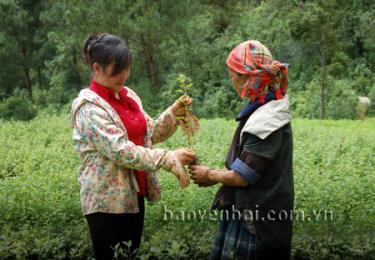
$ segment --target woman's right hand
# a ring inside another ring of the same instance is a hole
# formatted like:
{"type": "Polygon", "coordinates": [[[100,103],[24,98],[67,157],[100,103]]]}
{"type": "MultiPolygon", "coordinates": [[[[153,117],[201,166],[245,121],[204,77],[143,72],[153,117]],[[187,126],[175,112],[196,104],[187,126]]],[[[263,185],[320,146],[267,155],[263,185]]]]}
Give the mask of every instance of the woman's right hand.
{"type": "Polygon", "coordinates": [[[192,99],[192,98],[187,95],[184,95],[177,99],[172,106],[172,113],[176,116],[186,116],[187,112],[187,107],[191,105],[193,100],[192,99]]]}
{"type": "Polygon", "coordinates": [[[174,151],[174,152],[177,158],[178,158],[182,165],[189,165],[196,159],[196,155],[194,151],[191,149],[185,148],[181,148],[174,151]]]}
{"type": "Polygon", "coordinates": [[[172,157],[170,158],[174,158],[172,161],[170,170],[169,171],[173,173],[177,178],[181,187],[185,188],[185,187],[189,186],[190,181],[190,177],[188,173],[184,167],[184,165],[189,165],[194,161],[196,156],[194,151],[190,149],[185,148],[181,148],[176,150],[172,152],[172,157]]]}

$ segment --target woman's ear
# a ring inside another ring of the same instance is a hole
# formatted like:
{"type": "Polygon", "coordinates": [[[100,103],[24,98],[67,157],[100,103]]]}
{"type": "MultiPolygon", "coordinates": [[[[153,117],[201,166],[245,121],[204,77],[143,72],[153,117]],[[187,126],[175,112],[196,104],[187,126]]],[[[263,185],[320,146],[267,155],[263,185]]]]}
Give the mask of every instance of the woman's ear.
{"type": "Polygon", "coordinates": [[[102,69],[102,68],[99,64],[95,62],[95,63],[92,64],[92,70],[94,74],[95,75],[99,75],[101,73],[102,69]]]}
{"type": "Polygon", "coordinates": [[[125,81],[126,79],[127,81],[130,76],[130,71],[131,73],[130,66],[129,66],[125,69],[126,74],[125,78],[126,77],[125,81]]]}

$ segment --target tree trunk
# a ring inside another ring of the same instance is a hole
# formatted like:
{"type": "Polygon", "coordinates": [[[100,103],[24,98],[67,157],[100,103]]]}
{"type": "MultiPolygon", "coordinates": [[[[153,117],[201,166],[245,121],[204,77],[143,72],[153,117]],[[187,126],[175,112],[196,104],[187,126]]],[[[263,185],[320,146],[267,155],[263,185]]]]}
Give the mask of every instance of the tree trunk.
{"type": "Polygon", "coordinates": [[[158,91],[160,90],[161,84],[160,78],[157,65],[154,59],[154,57],[152,47],[146,40],[144,34],[140,34],[140,40],[141,46],[146,63],[147,67],[147,73],[149,78],[158,91]]]}
{"type": "MultiPolygon", "coordinates": [[[[319,52],[319,56],[321,65],[321,79],[320,98],[320,102],[321,108],[320,115],[321,119],[324,119],[325,117],[325,106],[326,94],[325,96],[327,81],[327,70],[326,66],[327,62],[325,52],[325,50],[322,46],[319,52]]],[[[321,41],[323,44],[323,46],[326,42],[325,39],[325,35],[322,31],[321,37],[321,41]]]]}
{"type": "Polygon", "coordinates": [[[79,64],[75,49],[73,49],[72,56],[74,67],[74,71],[76,78],[77,82],[76,89],[79,91],[81,88],[82,84],[82,80],[80,74],[79,64]]]}
{"type": "MultiPolygon", "coordinates": [[[[320,115],[321,119],[324,119],[325,117],[325,75],[324,77],[325,73],[326,72],[323,72],[320,91],[320,98],[321,108],[320,115]]],[[[324,67],[323,70],[325,69],[324,67]]]]}
{"type": "Polygon", "coordinates": [[[39,88],[42,89],[43,88],[42,85],[42,76],[41,67],[38,67],[38,74],[39,88]]]}
{"type": "Polygon", "coordinates": [[[325,118],[325,104],[326,96],[325,94],[326,90],[327,76],[326,65],[325,56],[323,51],[322,50],[320,54],[321,71],[321,75],[320,94],[320,105],[321,109],[320,114],[320,118],[323,119],[325,118]]]}
{"type": "Polygon", "coordinates": [[[25,82],[28,93],[29,99],[32,100],[32,84],[30,76],[30,70],[28,68],[24,68],[24,72],[25,82]]]}
{"type": "Polygon", "coordinates": [[[26,87],[28,92],[28,97],[29,95],[30,100],[32,100],[32,83],[30,75],[30,70],[27,65],[27,52],[26,48],[22,48],[21,51],[24,58],[23,70],[24,74],[24,79],[26,87]]]}

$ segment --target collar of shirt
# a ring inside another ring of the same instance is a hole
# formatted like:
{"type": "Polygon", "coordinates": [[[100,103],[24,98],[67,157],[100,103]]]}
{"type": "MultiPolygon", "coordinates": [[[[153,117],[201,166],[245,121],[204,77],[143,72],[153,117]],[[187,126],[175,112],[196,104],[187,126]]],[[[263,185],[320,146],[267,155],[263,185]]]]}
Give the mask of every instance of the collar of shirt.
{"type": "MultiPolygon", "coordinates": [[[[94,80],[92,80],[90,84],[90,90],[94,91],[95,92],[100,96],[107,101],[111,99],[115,99],[117,100],[120,98],[116,97],[116,93],[110,89],[102,85],[94,80]]],[[[127,92],[126,88],[122,88],[119,93],[119,97],[124,100],[127,99],[127,95],[128,91],[127,92]]]]}
{"type": "Polygon", "coordinates": [[[252,102],[250,101],[239,113],[236,118],[236,121],[243,121],[248,119],[252,113],[256,111],[258,108],[267,103],[275,99],[275,96],[274,91],[269,91],[266,95],[265,101],[264,104],[260,104],[258,101],[252,102]]]}

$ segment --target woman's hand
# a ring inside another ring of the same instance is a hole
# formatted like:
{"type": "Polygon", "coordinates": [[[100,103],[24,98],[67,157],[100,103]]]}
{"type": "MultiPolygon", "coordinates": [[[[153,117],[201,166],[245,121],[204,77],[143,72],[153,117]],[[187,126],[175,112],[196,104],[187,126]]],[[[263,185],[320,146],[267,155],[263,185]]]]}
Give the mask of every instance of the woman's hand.
{"type": "Polygon", "coordinates": [[[208,166],[196,165],[192,165],[189,167],[190,171],[189,170],[191,177],[190,177],[194,182],[194,183],[201,187],[206,187],[211,186],[217,184],[217,181],[212,178],[212,175],[209,174],[210,169],[211,170],[208,166]]]}
{"type": "Polygon", "coordinates": [[[192,103],[192,98],[187,95],[184,95],[177,99],[172,106],[172,113],[176,116],[185,116],[187,112],[187,107],[191,105],[192,103]]]}
{"type": "Polygon", "coordinates": [[[171,168],[169,171],[173,173],[175,175],[179,182],[180,186],[184,188],[188,186],[190,182],[190,180],[189,175],[184,167],[184,165],[189,165],[195,160],[196,156],[193,150],[185,148],[181,148],[174,151],[173,152],[174,163],[172,163],[171,168]]]}
{"type": "Polygon", "coordinates": [[[181,149],[174,150],[175,154],[183,166],[184,165],[189,165],[196,159],[196,155],[194,151],[191,149],[185,148],[181,148],[181,149]]]}

